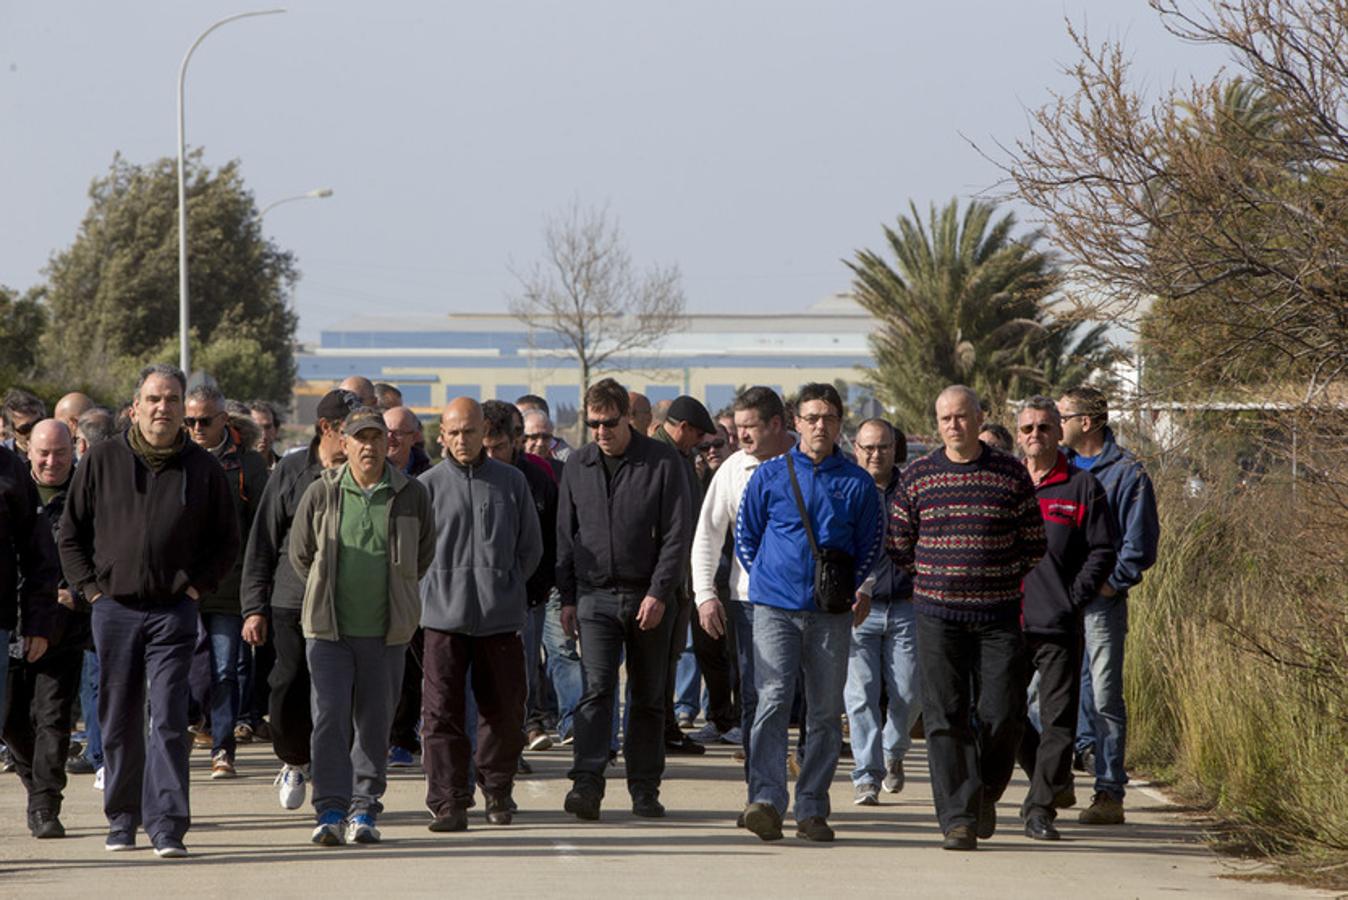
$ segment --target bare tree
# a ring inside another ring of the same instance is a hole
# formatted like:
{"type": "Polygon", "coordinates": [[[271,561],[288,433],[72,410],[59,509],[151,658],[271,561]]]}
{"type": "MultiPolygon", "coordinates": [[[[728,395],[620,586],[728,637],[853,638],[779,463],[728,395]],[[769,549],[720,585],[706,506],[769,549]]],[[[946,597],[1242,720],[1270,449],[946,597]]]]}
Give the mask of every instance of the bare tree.
{"type": "Polygon", "coordinates": [[[575,202],[546,220],[544,230],[545,251],[542,259],[526,270],[514,272],[521,290],[508,301],[511,313],[531,327],[554,334],[578,362],[582,399],[593,375],[609,362],[641,349],[656,347],[669,335],[686,328],[685,302],[678,265],[652,266],[644,272],[638,271],[607,208],[584,207],[575,202]]]}

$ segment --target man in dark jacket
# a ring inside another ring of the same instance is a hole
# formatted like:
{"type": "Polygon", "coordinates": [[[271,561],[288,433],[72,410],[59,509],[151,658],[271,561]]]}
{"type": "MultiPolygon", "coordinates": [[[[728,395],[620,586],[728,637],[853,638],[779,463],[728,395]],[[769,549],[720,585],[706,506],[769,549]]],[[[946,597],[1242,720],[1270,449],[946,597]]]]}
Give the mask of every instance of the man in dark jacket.
{"type": "Polygon", "coordinates": [[[0,711],[5,708],[6,672],[10,681],[8,714],[0,724],[18,774],[28,794],[27,825],[35,838],[56,838],[65,835],[59,816],[65,782],[64,763],[68,748],[70,715],[82,665],[79,627],[68,628],[72,614],[57,603],[58,565],[48,504],[62,490],[69,477],[74,449],[64,425],[51,419],[37,423],[26,435],[29,456],[55,484],[40,489],[17,455],[0,447],[0,590],[0,701],[0,711]],[[9,657],[9,634],[17,624],[22,637],[19,657],[9,657]]]}
{"type": "Polygon", "coordinates": [[[542,644],[547,602],[555,582],[556,546],[557,485],[547,460],[523,452],[523,416],[513,405],[491,399],[482,404],[485,432],[483,447],[490,458],[514,467],[524,475],[539,519],[542,542],[542,558],[526,583],[527,609],[523,638],[528,692],[527,713],[525,723],[526,748],[535,751],[548,750],[553,743],[544,726],[542,644]]]}
{"type": "Polygon", "coordinates": [[[635,814],[654,818],[665,814],[657,796],[665,763],[664,710],[673,607],[685,578],[692,528],[685,463],[672,449],[636,433],[628,421],[628,393],[610,377],[591,386],[584,397],[586,424],[596,441],[572,453],[559,486],[557,587],[562,597],[563,630],[574,636],[579,620],[585,690],[575,715],[574,761],[570,776],[575,784],[565,799],[565,810],[584,820],[598,820],[605,785],[618,666],[625,650],[631,697],[624,751],[628,786],[635,814]]]}
{"type": "Polygon", "coordinates": [[[424,640],[423,741],[428,807],[434,816],[431,831],[461,831],[467,827],[467,810],[473,803],[468,727],[477,728],[476,778],[485,796],[487,822],[504,826],[512,821],[512,787],[523,742],[527,687],[522,637],[527,608],[526,584],[542,556],[542,541],[533,499],[524,475],[516,467],[490,458],[483,448],[485,429],[481,406],[469,397],[452,400],[442,414],[440,435],[447,459],[420,477],[429,492],[435,532],[434,561],[421,587],[424,640]],[[468,721],[466,695],[471,688],[477,711],[475,721],[468,721]]]}
{"type": "Polygon", "coordinates": [[[1159,537],[1159,522],[1153,486],[1140,461],[1118,444],[1108,424],[1108,399],[1096,388],[1084,386],[1067,391],[1056,403],[1063,422],[1063,444],[1072,450],[1072,465],[1091,472],[1104,489],[1116,527],[1116,561],[1112,572],[1084,609],[1085,654],[1076,750],[1096,776],[1092,805],[1080,813],[1081,824],[1121,824],[1124,820],[1123,801],[1127,779],[1125,768],[1127,721],[1123,680],[1128,591],[1142,581],[1144,571],[1155,562],[1159,537]]]}
{"type": "MultiPolygon", "coordinates": [[[[202,597],[199,605],[203,633],[208,644],[210,664],[209,714],[212,743],[212,779],[235,777],[236,728],[245,702],[241,669],[251,669],[251,648],[243,645],[240,591],[243,554],[239,554],[237,561],[216,589],[202,597]]],[[[186,398],[184,424],[191,440],[214,456],[226,473],[242,543],[246,543],[268,476],[268,465],[262,456],[250,447],[256,440],[242,437],[238,425],[231,423],[223,394],[214,385],[200,385],[190,390],[186,398]]]]}
{"type": "Polygon", "coordinates": [[[1035,487],[1047,541],[1047,554],[1025,578],[1023,616],[1027,654],[1038,685],[1032,684],[1030,702],[1037,703],[1041,731],[1027,723],[1018,755],[1030,778],[1030,789],[1022,808],[1026,835],[1037,840],[1059,840],[1054,823],[1058,801],[1065,802],[1073,783],[1071,766],[1081,668],[1082,609],[1096,594],[1115,564],[1115,528],[1102,487],[1089,472],[1073,467],[1058,448],[1062,424],[1053,400],[1038,395],[1025,401],[1018,415],[1016,439],[1035,487]]]}
{"type": "Polygon", "coordinates": [[[211,454],[187,440],[183,430],[185,375],[174,367],[161,364],[142,369],[133,404],[133,424],[125,436],[93,447],[75,472],[62,521],[59,550],[66,580],[93,604],[93,629],[101,663],[99,716],[105,747],[105,810],[109,823],[107,850],[134,848],[136,831],[143,824],[159,857],[184,857],[183,838],[190,825],[186,684],[196,637],[199,597],[216,589],[232,568],[239,549],[238,523],[226,474],[211,454]],[[147,754],[145,715],[147,678],[151,730],[147,754]]]}
{"type": "Polygon", "coordinates": [[[342,420],[360,403],[354,393],[339,389],[328,392],[318,403],[315,435],[306,451],[287,454],[276,465],[261,496],[247,545],[241,579],[241,606],[244,640],[257,647],[267,639],[269,624],[276,658],[269,679],[269,722],[273,749],[283,765],[275,780],[283,809],[300,809],[306,797],[311,740],[310,683],[300,616],[305,585],[288,561],[290,530],[302,495],[324,470],[335,468],[345,461],[341,435],[342,420]]]}

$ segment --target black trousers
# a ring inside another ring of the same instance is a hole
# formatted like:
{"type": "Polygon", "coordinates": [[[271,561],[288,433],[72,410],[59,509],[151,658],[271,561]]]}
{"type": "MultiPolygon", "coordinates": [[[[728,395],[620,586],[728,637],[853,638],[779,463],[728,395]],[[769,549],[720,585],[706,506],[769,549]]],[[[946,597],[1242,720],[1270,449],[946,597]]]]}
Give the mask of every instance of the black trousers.
{"type": "Polygon", "coordinates": [[[678,600],[673,605],[667,605],[665,617],[673,616],[672,630],[668,652],[668,662],[665,679],[664,735],[667,741],[680,742],[684,736],[678,725],[674,710],[677,679],[677,663],[687,644],[689,624],[693,605],[692,599],[680,591],[678,600]]]}
{"type": "Polygon", "coordinates": [[[407,646],[402,682],[398,704],[395,709],[390,738],[390,746],[403,749],[413,754],[421,753],[421,742],[416,730],[422,713],[423,658],[425,642],[423,629],[417,628],[407,646]]]}
{"type": "Polygon", "coordinates": [[[276,657],[269,678],[270,693],[269,708],[271,738],[275,754],[284,763],[295,766],[304,766],[310,763],[312,726],[310,699],[310,681],[300,610],[276,607],[272,611],[272,642],[276,657]]]}
{"type": "Polygon", "coordinates": [[[1027,719],[1018,753],[1020,764],[1030,778],[1030,788],[1022,808],[1022,815],[1044,814],[1051,820],[1056,816],[1055,796],[1073,785],[1072,762],[1079,698],[1081,659],[1081,635],[1055,636],[1026,634],[1029,675],[1038,672],[1039,678],[1037,687],[1039,715],[1042,731],[1037,731],[1027,719]]]}
{"type": "Polygon", "coordinates": [[[674,626],[673,607],[667,609],[658,626],[643,632],[635,620],[645,592],[620,592],[605,590],[582,590],[577,603],[584,691],[574,714],[573,766],[569,774],[577,788],[595,791],[603,796],[613,722],[614,696],[624,650],[631,698],[623,749],[628,786],[632,796],[657,793],[665,765],[664,718],[669,696],[667,684],[670,639],[674,626]]]}
{"type": "Polygon", "coordinates": [[[18,659],[0,660],[9,664],[7,717],[3,725],[3,739],[9,748],[18,774],[28,794],[28,811],[48,810],[59,814],[67,781],[65,767],[69,746],[73,705],[78,695],[83,665],[83,648],[77,645],[65,646],[57,645],[34,662],[18,659]]]}
{"type": "Polygon", "coordinates": [[[974,826],[982,803],[998,801],[1010,780],[1025,718],[1024,640],[1017,620],[983,623],[955,622],[920,613],[916,617],[917,653],[923,687],[923,711],[933,797],[941,829],[947,833],[956,825],[974,826]],[[979,725],[976,733],[972,723],[975,708],[979,725]]]}
{"type": "Polygon", "coordinates": [[[740,717],[736,694],[737,676],[730,628],[719,638],[712,638],[703,628],[694,608],[690,615],[693,651],[707,691],[709,704],[706,715],[707,720],[723,733],[738,725],[740,717]]]}

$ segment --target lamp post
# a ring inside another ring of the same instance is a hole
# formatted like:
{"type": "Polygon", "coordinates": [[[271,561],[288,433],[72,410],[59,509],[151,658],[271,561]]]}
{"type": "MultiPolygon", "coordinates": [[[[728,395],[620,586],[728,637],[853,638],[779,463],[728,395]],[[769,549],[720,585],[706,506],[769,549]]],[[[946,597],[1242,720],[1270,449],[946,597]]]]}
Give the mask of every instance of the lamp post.
{"type": "Polygon", "coordinates": [[[257,219],[261,220],[265,214],[275,207],[288,202],[310,199],[320,199],[330,197],[334,194],[333,189],[324,187],[312,190],[305,193],[284,198],[273,201],[261,208],[257,215],[257,219]]]}
{"type": "Polygon", "coordinates": [[[177,166],[178,190],[179,250],[180,352],[180,367],[186,375],[190,375],[189,310],[187,240],[187,218],[185,188],[185,138],[184,89],[187,67],[193,53],[210,33],[225,24],[248,17],[284,13],[285,9],[272,9],[236,14],[219,20],[203,31],[189,47],[180,64],[177,86],[177,121],[178,143],[177,166]]]}

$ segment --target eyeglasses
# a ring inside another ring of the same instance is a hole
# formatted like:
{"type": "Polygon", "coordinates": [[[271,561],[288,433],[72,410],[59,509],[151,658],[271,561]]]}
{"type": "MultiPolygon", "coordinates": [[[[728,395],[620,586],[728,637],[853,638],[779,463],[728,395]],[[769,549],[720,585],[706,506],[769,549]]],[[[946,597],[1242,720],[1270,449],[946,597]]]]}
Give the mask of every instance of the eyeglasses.
{"type": "Polygon", "coordinates": [[[409,439],[414,437],[419,433],[415,430],[411,429],[390,429],[388,435],[390,439],[409,439]]]}
{"type": "Polygon", "coordinates": [[[726,438],[717,438],[697,445],[696,449],[702,453],[706,453],[713,449],[721,449],[725,447],[727,443],[726,438]]]}
{"type": "Polygon", "coordinates": [[[616,428],[622,420],[622,416],[599,420],[586,419],[585,424],[591,430],[597,430],[602,427],[611,430],[616,428]]]}
{"type": "Polygon", "coordinates": [[[1060,413],[1060,418],[1065,421],[1066,420],[1079,417],[1088,417],[1091,415],[1087,413],[1060,413]]]}
{"type": "Polygon", "coordinates": [[[1036,432],[1049,433],[1053,430],[1054,426],[1050,423],[1032,423],[1019,426],[1020,434],[1029,435],[1036,432]]]}
{"type": "Polygon", "coordinates": [[[540,432],[542,433],[526,434],[523,439],[527,442],[551,442],[553,438],[553,434],[548,432],[540,432]]]}
{"type": "Polygon", "coordinates": [[[797,418],[808,426],[813,427],[821,423],[831,426],[841,421],[841,416],[834,414],[812,414],[808,415],[798,415],[797,418]]]}
{"type": "Polygon", "coordinates": [[[13,430],[20,436],[28,436],[39,420],[35,419],[34,420],[21,424],[17,424],[13,426],[13,430]]]}
{"type": "Polygon", "coordinates": [[[896,446],[892,443],[884,443],[882,444],[868,445],[856,444],[856,449],[861,453],[868,455],[877,455],[884,451],[891,450],[896,446]]]}
{"type": "Polygon", "coordinates": [[[183,422],[186,428],[190,430],[194,429],[199,425],[203,427],[209,427],[221,414],[214,414],[209,416],[195,417],[184,417],[183,422]]]}

